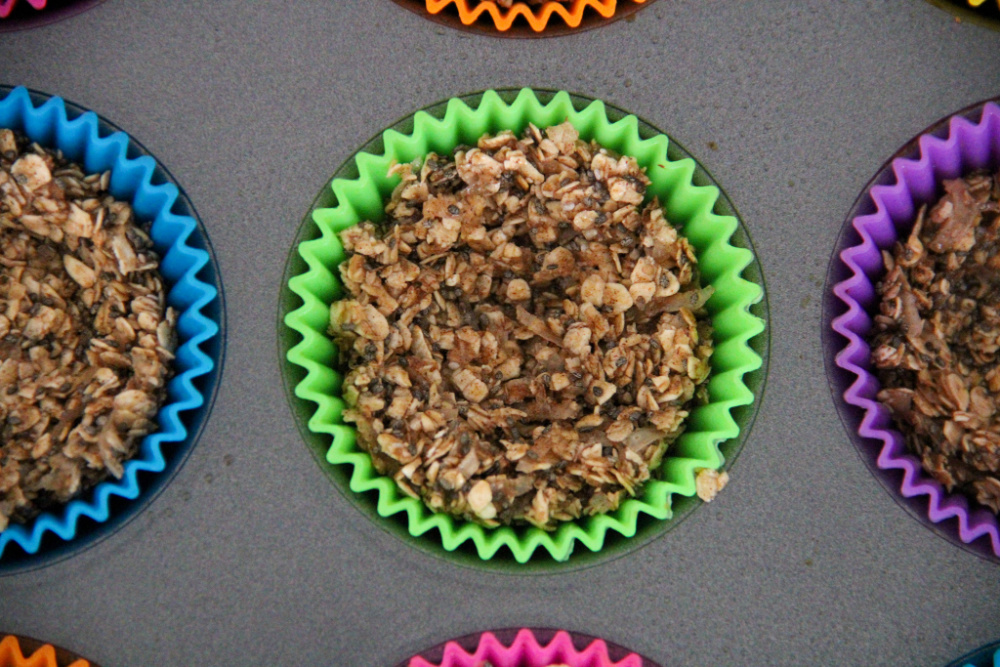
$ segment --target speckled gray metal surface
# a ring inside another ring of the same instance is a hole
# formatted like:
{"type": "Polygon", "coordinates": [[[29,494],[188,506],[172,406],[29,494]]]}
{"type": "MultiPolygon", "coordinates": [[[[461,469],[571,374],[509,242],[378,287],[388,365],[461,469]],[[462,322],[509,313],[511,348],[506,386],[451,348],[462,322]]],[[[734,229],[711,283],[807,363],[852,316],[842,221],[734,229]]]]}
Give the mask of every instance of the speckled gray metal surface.
{"type": "Polygon", "coordinates": [[[388,666],[444,639],[486,629],[519,625],[566,628],[605,637],[666,665],[939,665],[1000,636],[1000,568],[943,540],[905,513],[870,474],[848,441],[829,398],[819,332],[822,282],[835,238],[857,194],[886,158],[932,121],[1000,91],[1000,33],[961,22],[922,0],[659,0],[630,20],[571,37],[531,41],[483,38],[438,27],[385,0],[108,0],[94,9],[53,25],[0,36],[0,81],[58,94],[104,115],[140,140],[177,178],[198,210],[216,250],[228,301],[227,361],[213,415],[185,467],[155,502],[122,530],[93,548],[45,569],[0,578],[0,629],[50,640],[109,667],[272,664],[388,666]],[[568,89],[601,98],[641,115],[682,142],[728,191],[756,244],[769,289],[772,357],[764,405],[726,491],[663,538],[624,558],[569,574],[517,577],[458,567],[410,548],[366,519],[330,484],[300,440],[285,399],[276,350],[276,313],[281,274],[294,233],[310,202],[339,164],[372,135],[418,107],[480,88],[523,85],[568,89]]]}

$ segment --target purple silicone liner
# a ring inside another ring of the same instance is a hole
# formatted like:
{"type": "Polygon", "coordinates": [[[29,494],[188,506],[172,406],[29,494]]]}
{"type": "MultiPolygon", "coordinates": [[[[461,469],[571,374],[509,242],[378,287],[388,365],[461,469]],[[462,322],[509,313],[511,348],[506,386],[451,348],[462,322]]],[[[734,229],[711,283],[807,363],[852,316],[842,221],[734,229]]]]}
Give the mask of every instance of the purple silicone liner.
{"type": "Polygon", "coordinates": [[[870,370],[870,348],[866,341],[873,323],[871,315],[877,308],[875,284],[884,273],[881,252],[910,231],[920,206],[933,203],[940,196],[942,180],[956,178],[976,169],[1000,170],[1000,99],[976,104],[933,125],[904,147],[873,179],[852,210],[833,255],[828,280],[833,297],[826,302],[823,329],[840,335],[826,337],[826,351],[831,387],[840,415],[863,459],[882,484],[893,493],[904,507],[944,538],[990,560],[1000,563],[1000,529],[996,515],[959,493],[949,494],[941,484],[923,472],[919,459],[908,452],[901,434],[893,428],[890,414],[875,398],[881,386],[870,370]]]}
{"type": "Polygon", "coordinates": [[[481,667],[485,661],[496,667],[546,667],[556,664],[565,664],[571,667],[659,667],[655,663],[623,648],[591,636],[559,630],[520,628],[473,634],[441,644],[401,663],[398,667],[481,667]]]}

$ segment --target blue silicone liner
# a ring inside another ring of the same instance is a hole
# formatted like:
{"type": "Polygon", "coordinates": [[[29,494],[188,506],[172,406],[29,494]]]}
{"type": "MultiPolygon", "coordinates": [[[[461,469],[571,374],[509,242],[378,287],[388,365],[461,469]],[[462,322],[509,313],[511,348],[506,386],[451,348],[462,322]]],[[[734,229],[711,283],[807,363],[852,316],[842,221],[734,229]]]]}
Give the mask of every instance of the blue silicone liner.
{"type": "Polygon", "coordinates": [[[1000,667],[1000,641],[997,641],[974,651],[951,663],[948,667],[1000,667]]]}
{"type": "Polygon", "coordinates": [[[198,438],[213,403],[223,360],[222,326],[225,319],[221,285],[208,238],[191,205],[165,169],[144,148],[111,123],[60,98],[18,88],[0,87],[0,127],[15,129],[41,145],[62,151],[67,158],[82,165],[87,173],[111,171],[110,191],[116,198],[132,203],[138,222],[150,224],[150,235],[162,259],[160,268],[167,290],[167,304],[178,312],[178,348],[165,403],[157,415],[159,430],[143,439],[134,458],[125,463],[123,478],[106,480],[65,505],[43,513],[27,524],[13,524],[0,533],[0,574],[45,565],[87,548],[120,528],[152,500],[180,468],[198,438]]]}

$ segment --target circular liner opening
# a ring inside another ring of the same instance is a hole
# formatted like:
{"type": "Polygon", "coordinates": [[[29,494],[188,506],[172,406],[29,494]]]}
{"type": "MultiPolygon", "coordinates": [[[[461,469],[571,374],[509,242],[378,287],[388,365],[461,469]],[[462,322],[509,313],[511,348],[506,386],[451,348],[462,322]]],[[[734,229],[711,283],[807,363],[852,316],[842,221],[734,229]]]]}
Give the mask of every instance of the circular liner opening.
{"type": "Polygon", "coordinates": [[[971,652],[949,664],[948,667],[996,667],[1000,666],[1000,640],[999,640],[971,652]]]}
{"type": "MultiPolygon", "coordinates": [[[[0,18],[0,33],[39,27],[63,20],[83,12],[100,4],[106,0],[47,0],[46,6],[41,9],[36,9],[29,4],[27,0],[13,0],[12,8],[6,18],[0,18]]],[[[0,0],[0,5],[10,2],[12,0],[0,0]]]]}
{"type": "MultiPolygon", "coordinates": [[[[301,224],[290,251],[283,278],[278,315],[278,343],[282,374],[289,403],[300,434],[319,466],[346,500],[381,528],[427,554],[461,565],[489,571],[520,575],[574,571],[623,556],[648,544],[678,525],[703,503],[699,498],[671,494],[671,517],[662,520],[638,511],[634,536],[626,537],[615,530],[607,530],[603,544],[597,552],[579,546],[566,561],[556,561],[544,547],[535,548],[529,559],[519,562],[509,548],[502,547],[487,560],[480,556],[471,539],[466,539],[454,550],[446,550],[436,529],[415,537],[410,533],[407,513],[398,511],[385,518],[379,512],[379,490],[355,493],[350,486],[354,465],[327,462],[332,436],[310,430],[309,422],[318,410],[315,403],[297,396],[295,389],[307,375],[304,368],[287,360],[289,351],[303,340],[302,335],[285,323],[285,316],[303,306],[303,300],[289,288],[289,280],[310,269],[298,251],[300,243],[322,237],[312,217],[313,210],[337,206],[338,200],[330,185],[338,179],[358,179],[357,155],[364,153],[379,155],[384,153],[383,133],[392,131],[407,135],[414,131],[414,117],[422,111],[437,119],[444,117],[451,100],[443,100],[405,117],[368,141],[342,164],[317,196],[301,224]]],[[[739,435],[717,445],[725,461],[720,470],[730,470],[748,438],[763,398],[769,363],[770,329],[764,325],[769,319],[769,305],[763,273],[752,242],[733,204],[704,168],[678,143],[646,121],[636,118],[638,135],[643,140],[663,134],[669,140],[667,156],[670,161],[690,160],[693,174],[690,180],[696,186],[709,186],[717,189],[718,195],[712,210],[716,215],[733,217],[737,224],[729,242],[734,248],[750,250],[752,258],[740,276],[761,289],[760,300],[749,307],[750,314],[761,320],[762,332],[754,335],[746,345],[761,359],[760,367],[743,374],[743,383],[755,397],[749,404],[731,408],[730,413],[739,430],[739,435]]],[[[539,103],[546,105],[559,95],[568,95],[554,90],[531,89],[503,89],[469,94],[453,98],[473,109],[477,109],[487,94],[496,94],[509,105],[524,92],[534,95],[539,103]]],[[[604,115],[613,123],[634,115],[604,102],[604,115]]],[[[568,94],[577,112],[598,100],[587,96],[568,94]]]]}
{"type": "Polygon", "coordinates": [[[961,20],[988,27],[1000,31],[1000,3],[996,0],[985,0],[979,7],[973,7],[968,0],[926,0],[931,4],[955,16],[961,20]]]}
{"type": "MultiPolygon", "coordinates": [[[[979,123],[987,104],[1000,102],[1000,98],[977,103],[937,121],[910,140],[879,168],[875,175],[865,186],[850,210],[832,251],[825,283],[821,329],[828,383],[835,407],[846,432],[856,451],[871,473],[898,504],[909,514],[937,535],[969,552],[1000,564],[1000,543],[993,547],[989,534],[982,534],[967,543],[960,535],[960,525],[969,524],[971,512],[965,509],[969,504],[979,507],[970,499],[967,504],[963,494],[947,494],[940,485],[923,472],[918,459],[907,452],[917,470],[915,485],[921,486],[936,485],[942,498],[941,507],[953,499],[962,499],[949,505],[956,515],[936,522],[930,518],[931,501],[927,491],[922,489],[907,498],[901,491],[908,477],[901,468],[881,468],[879,461],[883,454],[883,441],[861,436],[859,430],[866,411],[846,402],[844,395],[859,377],[837,364],[837,356],[847,349],[848,340],[833,328],[834,320],[848,312],[847,304],[833,292],[834,287],[853,276],[853,272],[841,259],[841,252],[862,244],[862,238],[853,225],[855,218],[874,214],[877,209],[870,195],[872,187],[893,185],[897,182],[892,163],[897,159],[916,160],[921,156],[920,140],[927,135],[944,141],[949,137],[952,119],[963,119],[973,124],[979,123]]],[[[887,433],[899,433],[891,428],[884,428],[887,433]]],[[[980,516],[989,510],[979,509],[980,516]]],[[[1000,169],[1000,164],[993,164],[994,168],[1000,169]]],[[[865,350],[871,351],[865,341],[865,350]]]]}
{"type": "Polygon", "coordinates": [[[21,635],[11,635],[0,632],[0,667],[100,667],[100,666],[66,649],[32,638],[21,635]],[[25,660],[19,660],[22,655],[25,660]]]}
{"type": "MultiPolygon", "coordinates": [[[[217,260],[206,230],[190,200],[170,172],[139,142],[110,121],[79,105],[39,91],[27,90],[27,95],[35,110],[46,104],[65,107],[66,117],[71,121],[87,114],[96,119],[97,135],[102,139],[118,133],[128,140],[125,156],[135,169],[134,160],[141,158],[153,164],[150,182],[153,187],[168,185],[176,188],[177,196],[172,205],[159,211],[189,218],[195,225],[184,242],[190,250],[207,255],[207,260],[192,278],[197,285],[215,289],[216,295],[198,309],[188,308],[193,315],[195,310],[210,321],[183,338],[188,340],[211,331],[211,322],[217,329],[195,348],[211,363],[209,368],[189,381],[202,400],[201,407],[182,409],[177,416],[187,435],[178,442],[164,441],[160,448],[165,467],[159,472],[141,471],[136,474],[139,495],[131,501],[112,492],[108,497],[108,518],[102,522],[80,513],[71,537],[67,541],[50,530],[45,531],[37,550],[28,553],[15,539],[8,542],[0,555],[0,576],[45,567],[90,548],[117,532],[149,505],[171,481],[183,466],[200,437],[215,402],[225,357],[225,301],[217,260]]],[[[71,502],[81,501],[92,507],[99,484],[71,502]]],[[[0,103],[22,88],[0,85],[0,103]]],[[[22,526],[29,530],[45,513],[22,526]]],[[[64,513],[68,504],[60,506],[60,516],[64,513]]],[[[175,396],[168,402],[177,403],[180,399],[175,396]]],[[[179,247],[175,237],[171,247],[179,247]]]]}
{"type": "Polygon", "coordinates": [[[429,10],[428,0],[392,0],[397,4],[422,17],[438,24],[467,32],[495,37],[526,39],[553,37],[578,33],[607,25],[624,18],[634,20],[632,16],[640,10],[651,5],[656,0],[647,0],[640,2],[633,0],[618,0],[612,16],[606,17],[592,7],[588,7],[583,13],[577,26],[571,26],[559,14],[552,14],[545,23],[541,31],[535,30],[523,16],[516,19],[508,29],[502,31],[488,12],[484,12],[470,23],[463,22],[461,14],[454,3],[449,4],[440,11],[432,14],[429,10]]]}
{"type": "Polygon", "coordinates": [[[498,660],[494,667],[508,667],[515,664],[519,667],[548,667],[555,661],[564,662],[570,667],[660,667],[657,663],[615,644],[587,634],[552,629],[530,628],[509,628],[488,632],[474,633],[439,644],[399,663],[396,667],[468,667],[480,665],[477,659],[501,658],[510,664],[504,665],[498,660]]]}

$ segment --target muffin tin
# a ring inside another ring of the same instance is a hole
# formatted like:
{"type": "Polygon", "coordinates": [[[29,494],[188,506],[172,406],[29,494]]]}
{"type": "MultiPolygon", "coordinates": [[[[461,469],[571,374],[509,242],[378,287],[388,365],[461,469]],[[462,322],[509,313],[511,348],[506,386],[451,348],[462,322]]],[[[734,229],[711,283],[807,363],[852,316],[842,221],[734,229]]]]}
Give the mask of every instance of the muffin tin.
{"type": "MultiPolygon", "coordinates": [[[[155,499],[85,545],[0,575],[0,623],[4,630],[72,646],[104,664],[252,664],[396,665],[419,655],[436,667],[444,655],[423,648],[493,628],[499,644],[510,646],[521,627],[565,628],[628,647],[612,661],[639,655],[644,665],[747,664],[898,664],[939,667],[1000,636],[1000,581],[993,556],[940,538],[897,507],[898,483],[886,492],[858,456],[827,389],[821,305],[831,290],[821,281],[852,200],[887,157],[929,122],[1000,91],[1000,34],[918,0],[730,3],[677,0],[626,4],[625,22],[599,16],[550,39],[507,40],[489,23],[479,35],[435,23],[422,1],[419,16],[392,2],[190,0],[182,3],[108,0],[59,22],[0,35],[0,79],[72,98],[120,123],[171,169],[201,215],[232,318],[220,322],[219,359],[226,353],[226,372],[205,394],[215,405],[198,430],[198,442],[168,469],[155,499]],[[749,435],[722,450],[728,462],[740,451],[729,486],[709,505],[679,497],[670,523],[652,519],[631,538],[608,537],[598,553],[578,546],[568,561],[479,557],[467,544],[447,553],[437,533],[413,538],[404,514],[382,517],[372,496],[361,499],[324,459],[330,442],[312,443],[298,406],[289,411],[285,388],[303,377],[285,361],[283,273],[310,199],[363,148],[379,153],[382,129],[435,101],[507,86],[564,89],[637,114],[687,147],[739,207],[737,234],[746,234],[767,280],[767,332],[755,339],[767,364],[767,392],[735,418],[749,435]]],[[[540,646],[552,638],[535,629],[540,646]]]]}

